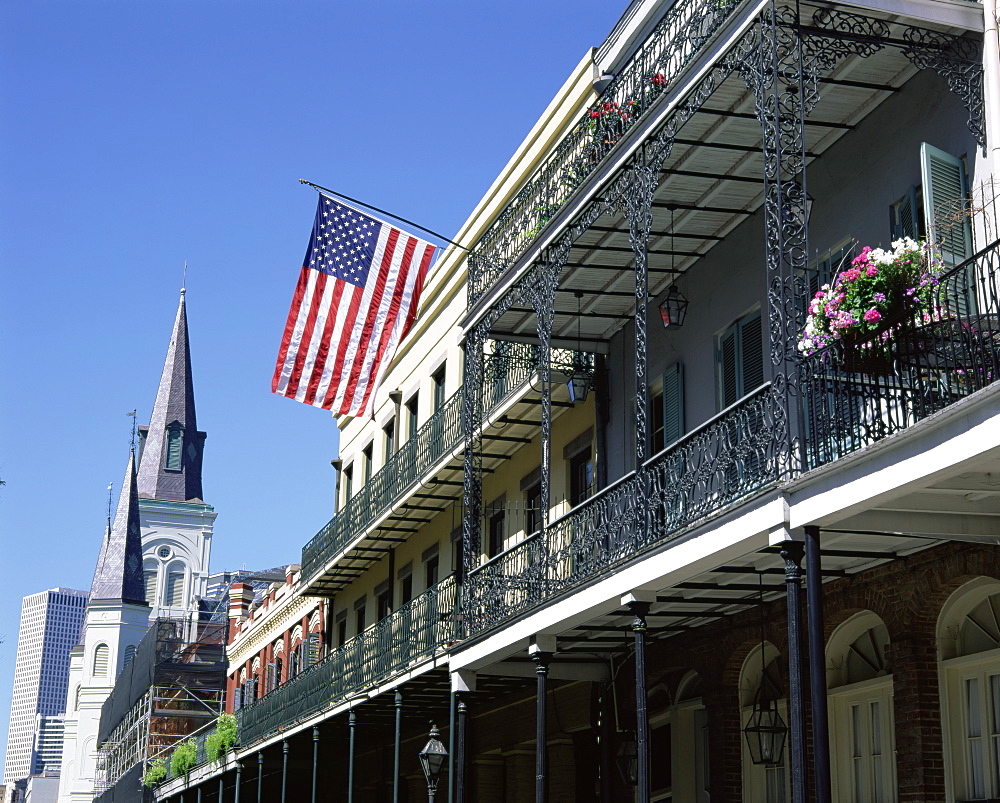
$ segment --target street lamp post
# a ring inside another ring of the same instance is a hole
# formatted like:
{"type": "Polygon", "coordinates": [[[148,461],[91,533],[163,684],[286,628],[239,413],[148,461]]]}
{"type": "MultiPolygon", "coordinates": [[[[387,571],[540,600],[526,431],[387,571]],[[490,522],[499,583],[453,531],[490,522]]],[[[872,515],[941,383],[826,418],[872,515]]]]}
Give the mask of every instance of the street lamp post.
{"type": "Polygon", "coordinates": [[[419,754],[419,760],[428,785],[428,803],[434,803],[441,771],[448,757],[448,752],[439,738],[439,732],[436,725],[432,724],[427,744],[419,754]]]}

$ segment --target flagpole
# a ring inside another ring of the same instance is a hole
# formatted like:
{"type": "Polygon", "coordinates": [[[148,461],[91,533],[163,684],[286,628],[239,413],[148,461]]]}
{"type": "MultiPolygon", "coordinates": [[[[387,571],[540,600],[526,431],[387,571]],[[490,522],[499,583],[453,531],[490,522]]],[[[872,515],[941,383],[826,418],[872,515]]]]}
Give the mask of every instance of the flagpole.
{"type": "Polygon", "coordinates": [[[419,229],[463,250],[471,253],[471,249],[456,242],[436,232],[409,220],[361,201],[313,183],[305,179],[299,179],[300,183],[307,185],[322,193],[326,193],[360,205],[377,212],[388,216],[419,229]]]}

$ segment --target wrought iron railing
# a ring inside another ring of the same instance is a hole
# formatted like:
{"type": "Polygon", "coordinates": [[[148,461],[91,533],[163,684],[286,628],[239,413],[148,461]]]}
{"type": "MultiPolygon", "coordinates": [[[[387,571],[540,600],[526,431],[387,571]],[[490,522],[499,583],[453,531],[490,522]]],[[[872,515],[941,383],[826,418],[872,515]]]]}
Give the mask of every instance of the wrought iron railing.
{"type": "Polygon", "coordinates": [[[901,431],[1000,378],[1000,239],[941,276],[928,311],[923,307],[892,323],[890,327],[865,341],[846,344],[842,340],[802,360],[801,369],[803,424],[803,463],[807,469],[818,467],[901,431]]]}
{"type": "Polygon", "coordinates": [[[449,576],[329,654],[320,661],[258,700],[237,710],[239,744],[244,746],[288,727],[331,706],[350,699],[406,670],[413,665],[431,657],[441,648],[458,639],[456,611],[456,587],[453,577],[449,576]]]}
{"type": "Polygon", "coordinates": [[[475,302],[528,247],[568,198],[596,168],[601,161],[665,91],[669,89],[706,42],[738,5],[738,0],[676,0],[627,65],[623,67],[602,94],[503,210],[477,243],[469,259],[469,304],[475,302]]]}
{"type": "MultiPolygon", "coordinates": [[[[378,516],[403,496],[436,462],[459,446],[464,436],[461,419],[464,395],[462,388],[439,409],[344,506],[302,549],[302,575],[309,578],[349,545],[378,516]]],[[[522,385],[532,376],[538,365],[538,349],[530,345],[497,342],[495,352],[486,357],[482,392],[484,414],[489,415],[518,387],[522,385]]],[[[553,368],[571,372],[575,353],[565,350],[554,350],[552,357],[553,368]]]]}
{"type": "Polygon", "coordinates": [[[470,635],[485,631],[567,590],[605,574],[655,544],[664,542],[695,522],[749,496],[778,479],[786,435],[780,402],[770,384],[765,384],[647,461],[640,470],[627,475],[537,533],[470,572],[465,583],[465,617],[470,635]]]}

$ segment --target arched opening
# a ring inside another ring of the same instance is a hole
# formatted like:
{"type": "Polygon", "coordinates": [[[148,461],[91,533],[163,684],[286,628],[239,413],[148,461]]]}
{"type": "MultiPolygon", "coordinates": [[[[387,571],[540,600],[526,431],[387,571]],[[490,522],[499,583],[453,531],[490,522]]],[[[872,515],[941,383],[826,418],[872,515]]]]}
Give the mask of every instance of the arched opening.
{"type": "Polygon", "coordinates": [[[1000,581],[982,576],[966,583],[952,595],[942,608],[937,630],[940,672],[948,800],[980,800],[1000,797],[1000,581]]]}
{"type": "MultiPolygon", "coordinates": [[[[740,674],[739,695],[741,706],[741,722],[744,726],[750,722],[755,706],[774,707],[786,723],[788,718],[785,684],[785,674],[780,653],[774,645],[765,642],[752,649],[745,660],[740,674]]],[[[783,748],[773,764],[754,764],[745,733],[742,742],[742,762],[744,799],[769,803],[784,803],[789,800],[790,785],[788,775],[787,748],[783,748]]]]}
{"type": "Polygon", "coordinates": [[[851,617],[834,631],[827,646],[827,680],[829,691],[833,795],[835,799],[853,803],[876,801],[889,803],[896,800],[896,785],[892,674],[886,658],[889,636],[885,624],[874,612],[864,611],[851,617]]]}
{"type": "Polygon", "coordinates": [[[92,669],[92,673],[94,677],[105,677],[108,675],[109,663],[109,655],[110,653],[108,645],[103,643],[96,646],[93,656],[92,669]]]}

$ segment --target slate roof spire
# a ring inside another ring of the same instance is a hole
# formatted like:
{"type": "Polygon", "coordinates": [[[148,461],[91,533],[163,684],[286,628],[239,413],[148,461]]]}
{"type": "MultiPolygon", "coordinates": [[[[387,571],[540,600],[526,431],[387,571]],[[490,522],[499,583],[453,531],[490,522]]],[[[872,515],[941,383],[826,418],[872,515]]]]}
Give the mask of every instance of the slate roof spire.
{"type": "Polygon", "coordinates": [[[105,535],[91,587],[90,600],[121,600],[127,603],[146,604],[142,562],[142,550],[135,463],[135,453],[133,448],[127,467],[114,519],[105,535]]]}
{"type": "Polygon", "coordinates": [[[179,305],[149,426],[140,430],[141,439],[138,490],[140,497],[169,501],[187,501],[202,502],[202,457],[205,434],[197,429],[184,291],[182,288],[179,305]]]}

